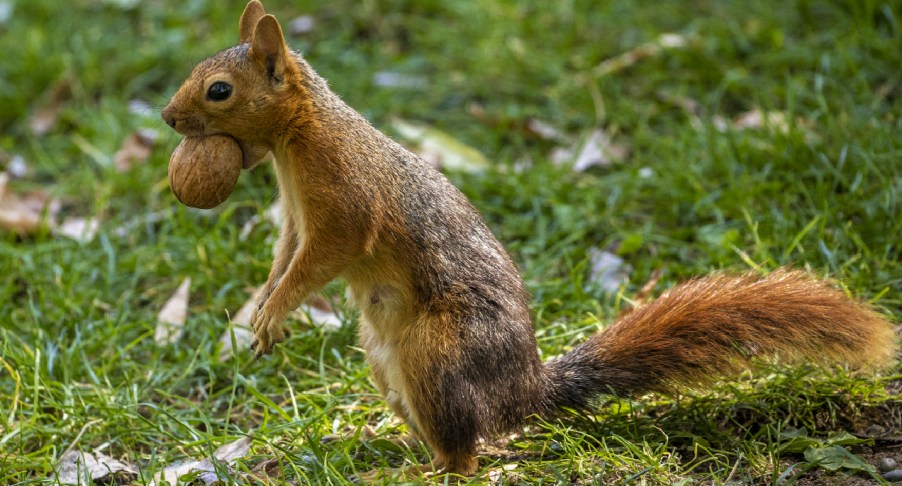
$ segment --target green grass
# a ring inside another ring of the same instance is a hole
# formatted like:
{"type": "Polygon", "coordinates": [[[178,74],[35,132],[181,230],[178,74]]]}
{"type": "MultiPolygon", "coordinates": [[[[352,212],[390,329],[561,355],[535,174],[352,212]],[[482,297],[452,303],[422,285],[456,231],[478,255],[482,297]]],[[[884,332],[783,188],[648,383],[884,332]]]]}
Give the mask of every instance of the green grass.
{"type": "MultiPolygon", "coordinates": [[[[290,40],[346,100],[389,134],[394,117],[437,127],[485,153],[496,166],[483,173],[449,173],[450,178],[472,199],[521,268],[532,294],[541,351],[547,358],[561,353],[616,315],[657,271],[655,294],[684,278],[716,270],[795,265],[840,280],[854,296],[872,300],[897,322],[902,313],[902,135],[902,5],[874,0],[569,2],[471,0],[467,2],[338,0],[329,2],[266,2],[284,25],[299,14],[313,15],[314,30],[290,40]],[[523,127],[533,119],[548,123],[576,142],[600,126],[631,151],[626,161],[582,174],[549,162],[551,149],[570,144],[533,137],[523,127]],[[619,295],[606,295],[587,280],[589,250],[595,247],[617,251],[632,268],[629,283],[619,295]],[[596,65],[664,34],[680,33],[688,44],[602,77],[592,75],[596,65]],[[753,109],[785,113],[791,127],[732,128],[732,121],[753,109]],[[374,86],[373,75],[384,70],[426,80],[422,86],[395,88],[374,86]],[[696,101],[698,110],[690,114],[674,100],[696,101]],[[529,159],[528,170],[512,169],[529,159]]],[[[25,237],[0,233],[0,484],[53,483],[53,468],[65,449],[98,450],[140,467],[139,484],[173,461],[204,457],[221,444],[253,432],[253,447],[230,477],[241,483],[266,459],[277,459],[273,480],[336,484],[377,467],[423,462],[429,453],[358,435],[365,424],[387,439],[404,433],[379,398],[356,343],[353,319],[336,332],[294,323],[294,333],[271,357],[256,362],[249,351],[226,363],[217,362],[217,339],[252,287],[266,279],[276,228],[263,221],[242,239],[241,228],[249,218],[263,213],[276,196],[271,167],[244,174],[229,202],[211,213],[181,207],[166,187],[166,161],[178,139],[156,115],[196,62],[234,42],[242,2],[170,2],[94,1],[8,0],[13,14],[0,25],[0,164],[18,154],[32,171],[11,185],[17,192],[42,188],[63,200],[63,214],[99,217],[102,226],[95,240],[83,244],[45,232],[25,237]],[[159,347],[153,340],[156,313],[185,276],[193,279],[186,336],[173,346],[159,347]],[[147,163],[123,174],[112,168],[111,157],[128,134],[139,128],[158,129],[162,135],[147,163]],[[72,90],[55,127],[43,137],[31,134],[26,120],[58,83],[72,90]],[[155,107],[148,116],[128,112],[128,102],[138,98],[155,107]],[[348,426],[352,436],[322,442],[348,426]]],[[[878,376],[769,367],[707,392],[602,403],[596,415],[538,423],[483,451],[478,483],[507,463],[517,466],[501,475],[501,483],[759,483],[851,480],[784,448],[798,428],[826,447],[837,432],[861,433],[876,423],[898,438],[901,367],[878,376]]],[[[895,452],[879,439],[846,447],[868,461],[895,452]]],[[[341,284],[332,284],[326,293],[342,296],[341,284]]]]}

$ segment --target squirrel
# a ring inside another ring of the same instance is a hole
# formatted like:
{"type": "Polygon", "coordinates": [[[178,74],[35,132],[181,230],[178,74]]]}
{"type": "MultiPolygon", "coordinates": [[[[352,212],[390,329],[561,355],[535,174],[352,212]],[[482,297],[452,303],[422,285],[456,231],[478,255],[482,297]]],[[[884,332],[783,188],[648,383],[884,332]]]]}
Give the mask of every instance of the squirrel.
{"type": "Polygon", "coordinates": [[[781,268],[767,275],[717,273],[678,284],[653,301],[628,312],[563,355],[544,364],[540,359],[526,290],[516,266],[466,197],[432,166],[379,131],[335,94],[299,53],[288,48],[278,21],[256,0],[250,0],[239,21],[239,43],[198,64],[161,113],[165,122],[184,136],[225,134],[239,141],[245,169],[254,167],[271,151],[285,217],[276,246],[272,267],[252,317],[253,349],[259,359],[286,337],[282,322],[310,294],[339,276],[347,280],[349,301],[360,309],[359,338],[376,385],[389,405],[432,450],[434,471],[470,476],[477,470],[477,440],[520,426],[532,416],[552,416],[562,408],[587,409],[601,396],[637,397],[650,392],[672,393],[684,387],[700,387],[749,367],[754,357],[878,368],[893,362],[898,341],[892,324],[868,305],[852,299],[829,281],[817,279],[800,270],[781,268]]]}

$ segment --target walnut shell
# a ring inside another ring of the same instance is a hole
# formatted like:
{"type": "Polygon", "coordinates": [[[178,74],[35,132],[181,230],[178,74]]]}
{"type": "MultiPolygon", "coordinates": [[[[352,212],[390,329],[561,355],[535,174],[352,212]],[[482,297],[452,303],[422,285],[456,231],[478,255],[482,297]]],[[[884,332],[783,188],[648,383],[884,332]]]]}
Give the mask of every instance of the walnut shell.
{"type": "Polygon", "coordinates": [[[221,135],[184,138],[171,155],[168,171],[170,188],[179,201],[188,206],[204,209],[213,208],[226,200],[234,189],[242,167],[243,156],[240,146],[232,137],[221,135]]]}

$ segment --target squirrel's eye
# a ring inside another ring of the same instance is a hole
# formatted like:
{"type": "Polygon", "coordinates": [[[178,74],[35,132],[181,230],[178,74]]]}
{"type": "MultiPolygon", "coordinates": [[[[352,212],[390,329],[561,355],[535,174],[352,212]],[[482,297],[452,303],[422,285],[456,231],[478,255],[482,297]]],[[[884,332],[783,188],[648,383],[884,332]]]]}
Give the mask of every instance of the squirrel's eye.
{"type": "Polygon", "coordinates": [[[232,92],[232,86],[227,83],[219,81],[212,84],[209,88],[207,94],[207,99],[215,101],[222,101],[228,99],[232,92]]]}

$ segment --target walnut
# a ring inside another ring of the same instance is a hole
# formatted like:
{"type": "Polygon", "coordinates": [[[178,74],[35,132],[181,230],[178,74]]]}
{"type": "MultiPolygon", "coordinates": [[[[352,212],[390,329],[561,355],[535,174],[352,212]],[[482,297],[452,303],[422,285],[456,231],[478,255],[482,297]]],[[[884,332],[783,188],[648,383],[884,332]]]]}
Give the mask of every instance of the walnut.
{"type": "Polygon", "coordinates": [[[240,146],[232,137],[221,135],[185,138],[174,150],[170,159],[168,172],[171,189],[180,202],[188,206],[205,209],[213,208],[225,201],[234,189],[242,167],[243,156],[240,146]]]}

